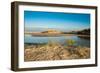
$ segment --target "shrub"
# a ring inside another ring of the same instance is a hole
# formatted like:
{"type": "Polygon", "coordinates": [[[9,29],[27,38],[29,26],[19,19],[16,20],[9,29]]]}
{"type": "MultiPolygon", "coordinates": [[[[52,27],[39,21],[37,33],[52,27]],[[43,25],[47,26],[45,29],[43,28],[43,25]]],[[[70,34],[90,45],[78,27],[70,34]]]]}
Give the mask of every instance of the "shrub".
{"type": "Polygon", "coordinates": [[[76,42],[75,40],[67,40],[67,45],[70,46],[74,46],[76,42]]]}

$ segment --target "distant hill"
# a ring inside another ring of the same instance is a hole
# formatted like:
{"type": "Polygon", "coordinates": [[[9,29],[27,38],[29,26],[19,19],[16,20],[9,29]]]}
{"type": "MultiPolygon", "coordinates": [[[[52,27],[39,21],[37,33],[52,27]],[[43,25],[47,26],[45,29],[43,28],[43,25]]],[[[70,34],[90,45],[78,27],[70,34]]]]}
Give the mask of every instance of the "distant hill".
{"type": "Polygon", "coordinates": [[[90,29],[83,29],[85,30],[75,31],[66,32],[62,32],[60,33],[67,34],[81,34],[86,35],[90,35],[90,29]]]}
{"type": "Polygon", "coordinates": [[[90,35],[90,29],[83,29],[85,30],[78,31],[77,34],[79,34],[90,35]]]}
{"type": "Polygon", "coordinates": [[[44,33],[60,33],[62,32],[52,29],[50,29],[46,31],[41,32],[44,33]]]}
{"type": "Polygon", "coordinates": [[[60,34],[58,33],[63,34],[80,34],[83,35],[81,34],[86,35],[90,35],[90,29],[83,29],[85,30],[76,31],[64,32],[52,29],[48,29],[47,31],[40,32],[43,33],[56,34],[60,34]]]}

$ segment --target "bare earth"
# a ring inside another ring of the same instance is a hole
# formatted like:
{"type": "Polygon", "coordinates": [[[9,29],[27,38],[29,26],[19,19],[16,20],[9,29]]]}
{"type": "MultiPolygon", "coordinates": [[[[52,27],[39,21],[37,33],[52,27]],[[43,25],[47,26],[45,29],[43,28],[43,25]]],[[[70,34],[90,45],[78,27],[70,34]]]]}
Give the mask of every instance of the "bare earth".
{"type": "Polygon", "coordinates": [[[44,45],[27,45],[25,46],[24,57],[24,61],[38,61],[53,60],[62,60],[77,59],[85,59],[90,58],[90,48],[85,47],[81,47],[77,46],[79,47],[64,46],[63,46],[59,44],[46,44],[44,45]]]}

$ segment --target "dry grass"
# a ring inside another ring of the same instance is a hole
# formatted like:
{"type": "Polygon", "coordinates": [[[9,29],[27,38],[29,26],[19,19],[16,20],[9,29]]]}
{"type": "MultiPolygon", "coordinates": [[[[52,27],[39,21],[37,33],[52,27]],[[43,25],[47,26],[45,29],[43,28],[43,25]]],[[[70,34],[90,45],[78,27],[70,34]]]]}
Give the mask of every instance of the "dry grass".
{"type": "Polygon", "coordinates": [[[83,59],[90,58],[90,48],[84,47],[77,47],[63,46],[60,44],[56,42],[48,42],[47,44],[43,45],[29,45],[25,46],[24,56],[24,60],[27,61],[38,61],[53,60],[61,60],[76,59],[83,59]]]}

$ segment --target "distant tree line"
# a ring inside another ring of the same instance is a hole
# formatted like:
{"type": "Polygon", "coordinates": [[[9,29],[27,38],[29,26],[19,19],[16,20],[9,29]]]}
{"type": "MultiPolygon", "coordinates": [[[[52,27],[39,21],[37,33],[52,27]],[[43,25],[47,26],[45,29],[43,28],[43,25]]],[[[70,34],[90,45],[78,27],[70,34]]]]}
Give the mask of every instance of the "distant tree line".
{"type": "Polygon", "coordinates": [[[85,29],[83,30],[77,31],[65,32],[61,32],[64,34],[79,34],[90,35],[90,29],[85,29]]]}
{"type": "Polygon", "coordinates": [[[79,34],[90,35],[90,29],[83,29],[85,30],[78,31],[77,34],[79,34]]]}

